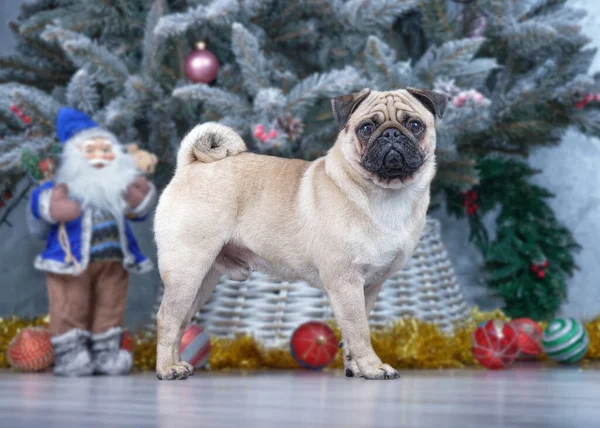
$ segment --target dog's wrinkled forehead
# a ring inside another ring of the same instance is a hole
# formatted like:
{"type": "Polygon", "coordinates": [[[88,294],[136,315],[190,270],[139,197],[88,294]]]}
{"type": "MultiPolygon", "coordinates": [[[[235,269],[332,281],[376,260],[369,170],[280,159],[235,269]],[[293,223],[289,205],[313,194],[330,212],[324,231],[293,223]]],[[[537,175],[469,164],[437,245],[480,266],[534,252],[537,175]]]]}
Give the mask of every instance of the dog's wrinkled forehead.
{"type": "Polygon", "coordinates": [[[380,92],[371,92],[357,108],[352,118],[354,122],[368,116],[377,116],[379,122],[401,122],[405,120],[407,116],[416,116],[431,124],[435,121],[433,116],[422,103],[405,90],[396,90],[398,91],[380,92]]]}

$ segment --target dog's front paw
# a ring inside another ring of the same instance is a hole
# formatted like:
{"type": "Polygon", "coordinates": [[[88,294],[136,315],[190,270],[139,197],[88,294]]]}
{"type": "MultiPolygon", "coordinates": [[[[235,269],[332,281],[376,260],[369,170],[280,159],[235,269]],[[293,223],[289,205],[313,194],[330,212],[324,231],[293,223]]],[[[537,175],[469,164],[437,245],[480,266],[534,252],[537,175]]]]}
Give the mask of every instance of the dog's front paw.
{"type": "Polygon", "coordinates": [[[348,377],[361,377],[361,373],[355,360],[349,360],[345,359],[344,362],[345,372],[345,376],[348,377]]]}
{"type": "Polygon", "coordinates": [[[400,377],[398,373],[394,368],[387,364],[382,363],[372,364],[360,364],[359,362],[358,366],[360,371],[360,375],[364,378],[370,380],[379,380],[396,379],[400,377]]]}
{"type": "Polygon", "coordinates": [[[348,351],[344,349],[343,341],[339,343],[338,347],[343,349],[344,359],[344,366],[345,370],[344,372],[346,377],[361,377],[361,373],[355,360],[353,359],[348,351]]]}
{"type": "Polygon", "coordinates": [[[167,366],[163,368],[157,368],[157,378],[160,380],[172,380],[177,379],[181,380],[185,379],[190,376],[194,374],[194,367],[190,364],[184,361],[179,361],[181,362],[171,365],[167,366]]]}

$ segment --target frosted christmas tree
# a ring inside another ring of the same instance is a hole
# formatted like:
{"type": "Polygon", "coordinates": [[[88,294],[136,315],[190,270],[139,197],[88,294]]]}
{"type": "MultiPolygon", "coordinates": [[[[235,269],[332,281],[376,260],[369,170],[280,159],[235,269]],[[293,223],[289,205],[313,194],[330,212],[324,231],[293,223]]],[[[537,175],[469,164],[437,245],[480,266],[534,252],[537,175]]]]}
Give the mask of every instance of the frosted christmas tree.
{"type": "Polygon", "coordinates": [[[160,156],[156,179],[170,176],[177,148],[184,134],[200,121],[217,120],[241,132],[252,151],[280,156],[314,159],[329,150],[337,130],[330,109],[330,98],[366,87],[377,89],[424,87],[446,93],[452,102],[438,130],[438,173],[435,184],[436,208],[445,205],[452,213],[469,216],[472,236],[485,256],[489,287],[505,299],[507,314],[542,319],[553,315],[567,295],[566,277],[574,268],[572,252],[577,246],[568,230],[563,228],[545,202],[550,193],[527,180],[533,173],[525,157],[534,146],[558,144],[567,127],[576,126],[589,135],[600,135],[599,78],[587,74],[595,53],[577,25],[584,13],[570,8],[566,0],[454,0],[246,0],[180,1],[176,0],[79,2],[72,0],[38,0],[23,4],[19,19],[11,25],[17,40],[17,54],[0,59],[0,195],[9,195],[25,175],[39,179],[55,154],[54,123],[59,107],[65,105],[84,111],[126,143],[133,143],[160,156]],[[493,209],[499,209],[494,238],[483,228],[482,216],[493,209]]]}

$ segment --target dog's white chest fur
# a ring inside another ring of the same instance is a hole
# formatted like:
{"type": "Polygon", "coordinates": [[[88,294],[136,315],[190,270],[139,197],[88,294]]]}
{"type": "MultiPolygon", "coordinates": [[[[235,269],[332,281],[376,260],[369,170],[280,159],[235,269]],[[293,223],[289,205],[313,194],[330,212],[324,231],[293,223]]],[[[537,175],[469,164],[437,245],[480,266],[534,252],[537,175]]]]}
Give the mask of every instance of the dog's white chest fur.
{"type": "Polygon", "coordinates": [[[364,242],[355,258],[355,263],[361,266],[366,284],[376,282],[401,269],[406,261],[412,254],[425,225],[425,211],[419,207],[423,202],[423,196],[414,194],[410,192],[405,192],[401,194],[391,195],[387,193],[374,200],[371,205],[372,226],[374,230],[372,241],[364,242]]]}

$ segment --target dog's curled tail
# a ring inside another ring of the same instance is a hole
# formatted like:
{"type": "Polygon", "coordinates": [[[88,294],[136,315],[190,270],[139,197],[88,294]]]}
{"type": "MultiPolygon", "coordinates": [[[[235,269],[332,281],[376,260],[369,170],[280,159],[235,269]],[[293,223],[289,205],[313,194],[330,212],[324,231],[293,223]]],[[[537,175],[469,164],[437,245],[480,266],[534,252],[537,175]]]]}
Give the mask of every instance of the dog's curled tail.
{"type": "Polygon", "coordinates": [[[198,162],[203,163],[208,163],[220,160],[226,157],[236,155],[247,150],[246,146],[243,140],[233,129],[215,122],[207,122],[196,126],[185,136],[181,143],[177,157],[177,168],[178,168],[198,162]]]}

